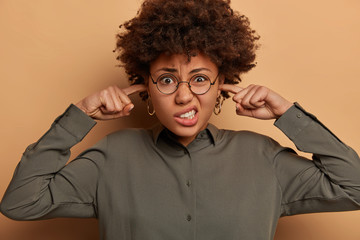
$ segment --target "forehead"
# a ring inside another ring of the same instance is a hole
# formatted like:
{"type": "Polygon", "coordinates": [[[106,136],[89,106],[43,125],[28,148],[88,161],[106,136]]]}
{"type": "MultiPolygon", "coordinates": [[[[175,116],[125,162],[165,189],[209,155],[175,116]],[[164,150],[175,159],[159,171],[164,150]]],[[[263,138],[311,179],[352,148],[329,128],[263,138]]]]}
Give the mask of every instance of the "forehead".
{"type": "Polygon", "coordinates": [[[216,71],[217,69],[216,65],[211,61],[209,57],[204,54],[200,53],[199,53],[195,56],[193,56],[189,59],[187,55],[183,54],[171,54],[173,55],[162,54],[156,59],[152,62],[150,64],[150,68],[151,72],[153,72],[163,68],[168,68],[175,69],[179,71],[191,71],[192,69],[201,68],[207,68],[216,71]]]}

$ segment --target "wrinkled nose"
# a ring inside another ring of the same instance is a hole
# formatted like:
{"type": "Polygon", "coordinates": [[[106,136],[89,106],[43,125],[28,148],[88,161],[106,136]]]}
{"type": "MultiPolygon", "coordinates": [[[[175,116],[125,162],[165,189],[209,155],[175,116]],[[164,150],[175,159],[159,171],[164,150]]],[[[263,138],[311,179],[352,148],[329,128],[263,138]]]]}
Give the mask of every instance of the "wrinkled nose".
{"type": "Polygon", "coordinates": [[[188,84],[185,82],[181,82],[183,83],[180,83],[176,92],[174,93],[176,94],[175,99],[176,103],[180,105],[185,105],[190,102],[191,102],[194,96],[190,89],[188,84]]]}

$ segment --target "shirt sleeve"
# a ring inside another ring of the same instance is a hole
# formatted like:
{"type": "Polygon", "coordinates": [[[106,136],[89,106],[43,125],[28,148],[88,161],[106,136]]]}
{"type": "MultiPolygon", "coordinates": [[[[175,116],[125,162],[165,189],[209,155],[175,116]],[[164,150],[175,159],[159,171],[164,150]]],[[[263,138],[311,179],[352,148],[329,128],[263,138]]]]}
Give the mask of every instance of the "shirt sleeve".
{"type": "Polygon", "coordinates": [[[97,123],[89,117],[74,105],[70,105],[68,109],[60,116],[56,119],[48,131],[35,143],[30,145],[23,154],[22,158],[15,171],[9,186],[5,193],[0,206],[1,212],[10,218],[17,220],[26,220],[57,217],[96,217],[96,184],[98,177],[99,161],[104,158],[103,149],[105,144],[105,140],[81,154],[78,158],[66,165],[70,155],[70,148],[82,140],[92,127],[97,123]]]}
{"type": "Polygon", "coordinates": [[[282,215],[291,215],[305,213],[337,211],[360,210],[360,161],[356,152],[342,142],[313,115],[305,111],[299,104],[295,103],[284,115],[275,122],[275,125],[289,137],[300,151],[313,153],[313,161],[300,157],[293,152],[286,149],[278,152],[274,158],[274,163],[277,176],[282,192],[282,215]]]}

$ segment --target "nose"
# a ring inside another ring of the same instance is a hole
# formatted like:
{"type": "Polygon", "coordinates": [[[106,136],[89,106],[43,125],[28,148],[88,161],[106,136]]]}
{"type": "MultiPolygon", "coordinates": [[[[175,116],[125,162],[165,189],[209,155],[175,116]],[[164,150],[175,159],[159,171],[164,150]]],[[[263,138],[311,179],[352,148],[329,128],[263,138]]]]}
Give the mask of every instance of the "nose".
{"type": "Polygon", "coordinates": [[[176,94],[175,98],[175,102],[180,105],[185,105],[190,102],[191,102],[194,96],[190,89],[188,84],[186,83],[188,82],[180,82],[177,91],[174,93],[176,94]]]}

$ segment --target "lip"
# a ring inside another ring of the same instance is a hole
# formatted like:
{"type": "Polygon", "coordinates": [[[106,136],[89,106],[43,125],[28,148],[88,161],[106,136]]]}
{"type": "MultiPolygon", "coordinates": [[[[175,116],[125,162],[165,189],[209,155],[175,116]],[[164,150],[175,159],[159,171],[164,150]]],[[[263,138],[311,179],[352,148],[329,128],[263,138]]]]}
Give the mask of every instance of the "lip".
{"type": "Polygon", "coordinates": [[[176,122],[183,126],[187,127],[191,127],[197,124],[199,118],[198,115],[199,114],[197,109],[194,105],[193,107],[188,108],[174,114],[174,118],[176,122]],[[196,112],[194,118],[190,119],[182,118],[180,117],[181,115],[191,111],[194,110],[196,112]]]}
{"type": "Polygon", "coordinates": [[[198,111],[196,107],[195,106],[191,106],[193,107],[190,107],[181,111],[178,112],[174,114],[174,117],[179,117],[183,114],[184,114],[193,110],[195,110],[196,114],[197,114],[198,111]]]}

